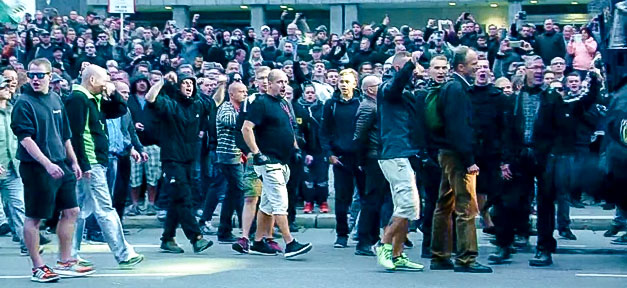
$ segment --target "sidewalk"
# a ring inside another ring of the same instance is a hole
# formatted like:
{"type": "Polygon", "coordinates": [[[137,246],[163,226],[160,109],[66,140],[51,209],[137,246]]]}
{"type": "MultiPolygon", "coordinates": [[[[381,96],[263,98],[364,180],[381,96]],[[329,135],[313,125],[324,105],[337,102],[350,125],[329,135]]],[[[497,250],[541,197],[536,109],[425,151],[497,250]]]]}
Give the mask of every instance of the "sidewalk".
{"type": "MultiPolygon", "coordinates": [[[[607,230],[614,216],[615,210],[604,210],[597,206],[587,206],[583,209],[571,208],[571,229],[576,230],[591,230],[596,231],[603,230],[607,230]]],[[[331,229],[335,228],[335,216],[333,212],[326,214],[302,214],[299,208],[296,218],[297,224],[306,228],[312,228],[331,229]]],[[[125,216],[123,221],[126,228],[162,228],[162,223],[157,220],[156,216],[125,216]]],[[[219,216],[214,216],[212,222],[217,227],[219,220],[219,216]]],[[[532,214],[532,226],[536,224],[536,216],[532,214]]],[[[478,217],[476,221],[478,228],[480,226],[478,217]]]]}

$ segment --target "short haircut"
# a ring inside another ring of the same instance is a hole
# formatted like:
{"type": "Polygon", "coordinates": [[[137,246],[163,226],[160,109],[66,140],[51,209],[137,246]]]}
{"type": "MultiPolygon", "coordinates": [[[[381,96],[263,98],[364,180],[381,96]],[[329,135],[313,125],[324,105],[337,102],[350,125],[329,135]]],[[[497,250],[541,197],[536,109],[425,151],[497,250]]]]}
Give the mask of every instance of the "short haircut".
{"type": "Polygon", "coordinates": [[[454,70],[459,64],[465,65],[466,63],[466,59],[468,54],[471,49],[469,47],[465,46],[462,45],[453,50],[454,54],[452,66],[454,70]]]}
{"type": "Polygon", "coordinates": [[[532,67],[533,63],[539,60],[542,61],[542,58],[540,56],[536,55],[531,55],[533,56],[523,57],[523,58],[525,61],[525,66],[528,68],[532,67]]]}
{"type": "Polygon", "coordinates": [[[259,66],[255,71],[255,77],[256,77],[261,74],[266,74],[270,72],[271,70],[271,68],[267,66],[259,66]]]}
{"type": "Polygon", "coordinates": [[[512,84],[510,80],[508,78],[504,77],[499,77],[501,78],[496,79],[495,84],[495,86],[498,86],[504,83],[509,83],[510,85],[512,84]]]}
{"type": "Polygon", "coordinates": [[[573,72],[569,73],[566,77],[566,78],[571,77],[578,77],[580,79],[582,78],[580,74],[576,72],[573,72]]]}
{"type": "Polygon", "coordinates": [[[286,75],[284,74],[286,73],[279,69],[272,69],[268,75],[268,80],[269,82],[273,82],[274,80],[282,75],[286,75]]]}
{"type": "Polygon", "coordinates": [[[430,62],[429,64],[431,64],[428,66],[432,66],[435,61],[444,61],[448,63],[448,58],[446,56],[440,55],[439,56],[433,57],[430,62]]]}
{"type": "Polygon", "coordinates": [[[37,66],[44,66],[48,73],[52,71],[52,67],[51,63],[48,59],[44,58],[38,58],[33,60],[28,64],[28,68],[30,69],[30,67],[34,65],[37,66]]]}
{"type": "Polygon", "coordinates": [[[381,79],[379,77],[372,75],[371,75],[364,77],[362,80],[361,91],[365,91],[368,87],[375,85],[379,85],[381,83],[381,79]]]}
{"type": "Polygon", "coordinates": [[[349,73],[353,75],[355,80],[355,83],[357,83],[359,82],[359,78],[358,74],[354,69],[350,68],[348,68],[341,70],[339,73],[339,75],[349,74],[349,73]]]}

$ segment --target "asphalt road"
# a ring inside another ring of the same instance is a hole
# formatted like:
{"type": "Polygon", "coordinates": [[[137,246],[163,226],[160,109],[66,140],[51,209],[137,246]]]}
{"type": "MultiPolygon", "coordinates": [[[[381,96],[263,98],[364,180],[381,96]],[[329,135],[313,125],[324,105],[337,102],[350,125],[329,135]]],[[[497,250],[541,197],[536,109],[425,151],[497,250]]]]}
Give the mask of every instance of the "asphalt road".
{"type": "MultiPolygon", "coordinates": [[[[133,270],[119,270],[106,245],[83,245],[83,257],[94,262],[98,270],[96,274],[86,278],[63,279],[50,287],[87,287],[91,288],[110,287],[271,287],[419,287],[508,287],[597,287],[602,288],[627,287],[627,247],[609,245],[609,239],[591,231],[576,231],[579,241],[560,241],[560,245],[566,253],[554,255],[554,266],[546,268],[530,268],[526,261],[533,256],[530,251],[516,254],[511,265],[493,266],[495,272],[491,274],[463,274],[445,271],[403,272],[387,273],[377,266],[375,257],[354,256],[354,243],[347,249],[336,249],[331,246],[335,238],[333,230],[312,229],[294,233],[298,240],[313,242],[314,248],[312,252],[294,260],[286,260],[281,256],[268,257],[247,255],[237,255],[232,252],[229,245],[218,244],[199,255],[194,255],[189,244],[185,240],[181,230],[178,234],[178,241],[187,252],[182,255],[162,254],[158,250],[160,229],[136,230],[126,239],[146,256],[146,261],[133,270]]],[[[7,237],[0,237],[0,288],[33,287],[47,285],[29,282],[30,259],[19,255],[18,246],[7,237]]],[[[409,257],[428,266],[428,259],[419,259],[421,234],[412,233],[411,238],[418,247],[407,251],[409,257]]],[[[494,250],[486,236],[480,234],[480,262],[487,263],[486,256],[494,250]]],[[[48,245],[44,255],[49,264],[56,260],[55,245],[48,245]]]]}

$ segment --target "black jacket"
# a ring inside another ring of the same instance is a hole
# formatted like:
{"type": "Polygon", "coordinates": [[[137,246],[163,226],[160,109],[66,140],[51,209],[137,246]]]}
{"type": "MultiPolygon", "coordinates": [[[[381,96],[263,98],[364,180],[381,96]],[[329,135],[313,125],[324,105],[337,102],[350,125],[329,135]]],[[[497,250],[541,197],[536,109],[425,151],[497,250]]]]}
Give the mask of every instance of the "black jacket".
{"type": "Polygon", "coordinates": [[[416,96],[411,85],[412,73],[416,66],[413,62],[408,61],[402,69],[395,73],[393,77],[383,83],[379,92],[377,101],[378,119],[380,129],[381,148],[380,159],[406,158],[418,154],[419,150],[426,146],[424,130],[422,125],[417,125],[418,113],[418,105],[416,96]]]}
{"type": "Polygon", "coordinates": [[[308,155],[318,155],[323,154],[322,146],[320,140],[320,129],[324,104],[320,101],[309,103],[300,98],[295,103],[293,106],[299,132],[301,133],[304,139],[303,144],[299,143],[299,147],[308,155]]]}
{"type": "Polygon", "coordinates": [[[355,129],[355,119],[360,103],[360,96],[356,90],[353,98],[347,101],[342,99],[338,89],[332,98],[326,101],[324,105],[320,134],[323,151],[329,156],[333,155],[337,156],[356,153],[357,152],[353,144],[353,137],[355,129]]]}
{"type": "Polygon", "coordinates": [[[448,85],[448,89],[441,94],[440,99],[444,128],[440,131],[435,131],[432,135],[433,142],[437,148],[451,150],[459,154],[465,167],[469,167],[475,164],[473,145],[474,145],[472,123],[472,105],[467,93],[470,88],[469,84],[457,74],[453,73],[453,83],[448,85]]]}
{"type": "Polygon", "coordinates": [[[87,171],[91,170],[91,165],[96,164],[108,166],[109,144],[106,119],[112,119],[120,117],[127,113],[127,108],[125,103],[118,93],[114,93],[109,100],[105,100],[99,95],[93,95],[81,85],[74,85],[72,94],[68,98],[65,103],[66,108],[68,115],[72,136],[71,140],[77,159],[82,171],[87,171]]]}
{"type": "Polygon", "coordinates": [[[127,104],[132,116],[134,124],[138,123],[142,123],[144,127],[143,131],[137,130],[137,134],[143,146],[155,145],[159,145],[160,135],[160,119],[155,110],[149,109],[147,104],[142,108],[136,94],[136,84],[139,80],[148,82],[148,89],[150,86],[149,81],[143,75],[131,80],[131,88],[130,86],[131,95],[128,100],[127,104]]]}
{"type": "Polygon", "coordinates": [[[474,86],[469,92],[473,110],[472,123],[474,135],[474,148],[476,157],[486,157],[499,159],[503,153],[506,124],[506,97],[501,90],[490,84],[485,86],[474,86]]]}
{"type": "Polygon", "coordinates": [[[196,86],[195,80],[192,76],[184,74],[179,74],[177,84],[166,83],[154,103],[148,103],[149,107],[155,110],[161,119],[161,161],[164,162],[190,163],[196,159],[198,155],[198,149],[200,144],[199,133],[202,129],[201,125],[211,110],[210,104],[197,96],[197,91],[195,87],[191,98],[187,98],[181,94],[179,87],[181,82],[186,79],[193,79],[194,83],[194,87],[196,86]]]}
{"type": "Polygon", "coordinates": [[[564,58],[566,54],[566,47],[562,33],[548,33],[546,32],[536,37],[534,48],[534,52],[542,58],[545,65],[550,65],[550,62],[553,58],[558,57],[564,58]]]}
{"type": "Polygon", "coordinates": [[[353,138],[358,149],[363,152],[362,156],[365,152],[366,157],[370,159],[378,159],[380,150],[381,149],[380,144],[379,127],[377,113],[377,100],[366,96],[361,102],[357,113],[356,126],[353,138]]]}

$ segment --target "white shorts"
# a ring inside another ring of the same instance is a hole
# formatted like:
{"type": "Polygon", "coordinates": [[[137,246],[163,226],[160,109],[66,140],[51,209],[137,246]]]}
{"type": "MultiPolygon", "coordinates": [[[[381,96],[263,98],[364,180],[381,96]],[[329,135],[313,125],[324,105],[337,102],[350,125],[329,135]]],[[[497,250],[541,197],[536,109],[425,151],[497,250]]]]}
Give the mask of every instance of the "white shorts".
{"type": "Polygon", "coordinates": [[[409,159],[405,158],[397,158],[393,159],[378,160],[379,165],[385,177],[390,184],[390,188],[392,193],[392,197],[394,208],[393,217],[415,220],[419,219],[420,213],[420,202],[418,190],[416,182],[415,174],[410,164],[409,159]]]}
{"type": "Polygon", "coordinates": [[[261,176],[262,180],[262,190],[259,207],[260,211],[268,215],[288,215],[288,193],[286,185],[291,174],[287,165],[279,164],[265,164],[267,165],[254,166],[254,169],[257,174],[261,176]]]}

